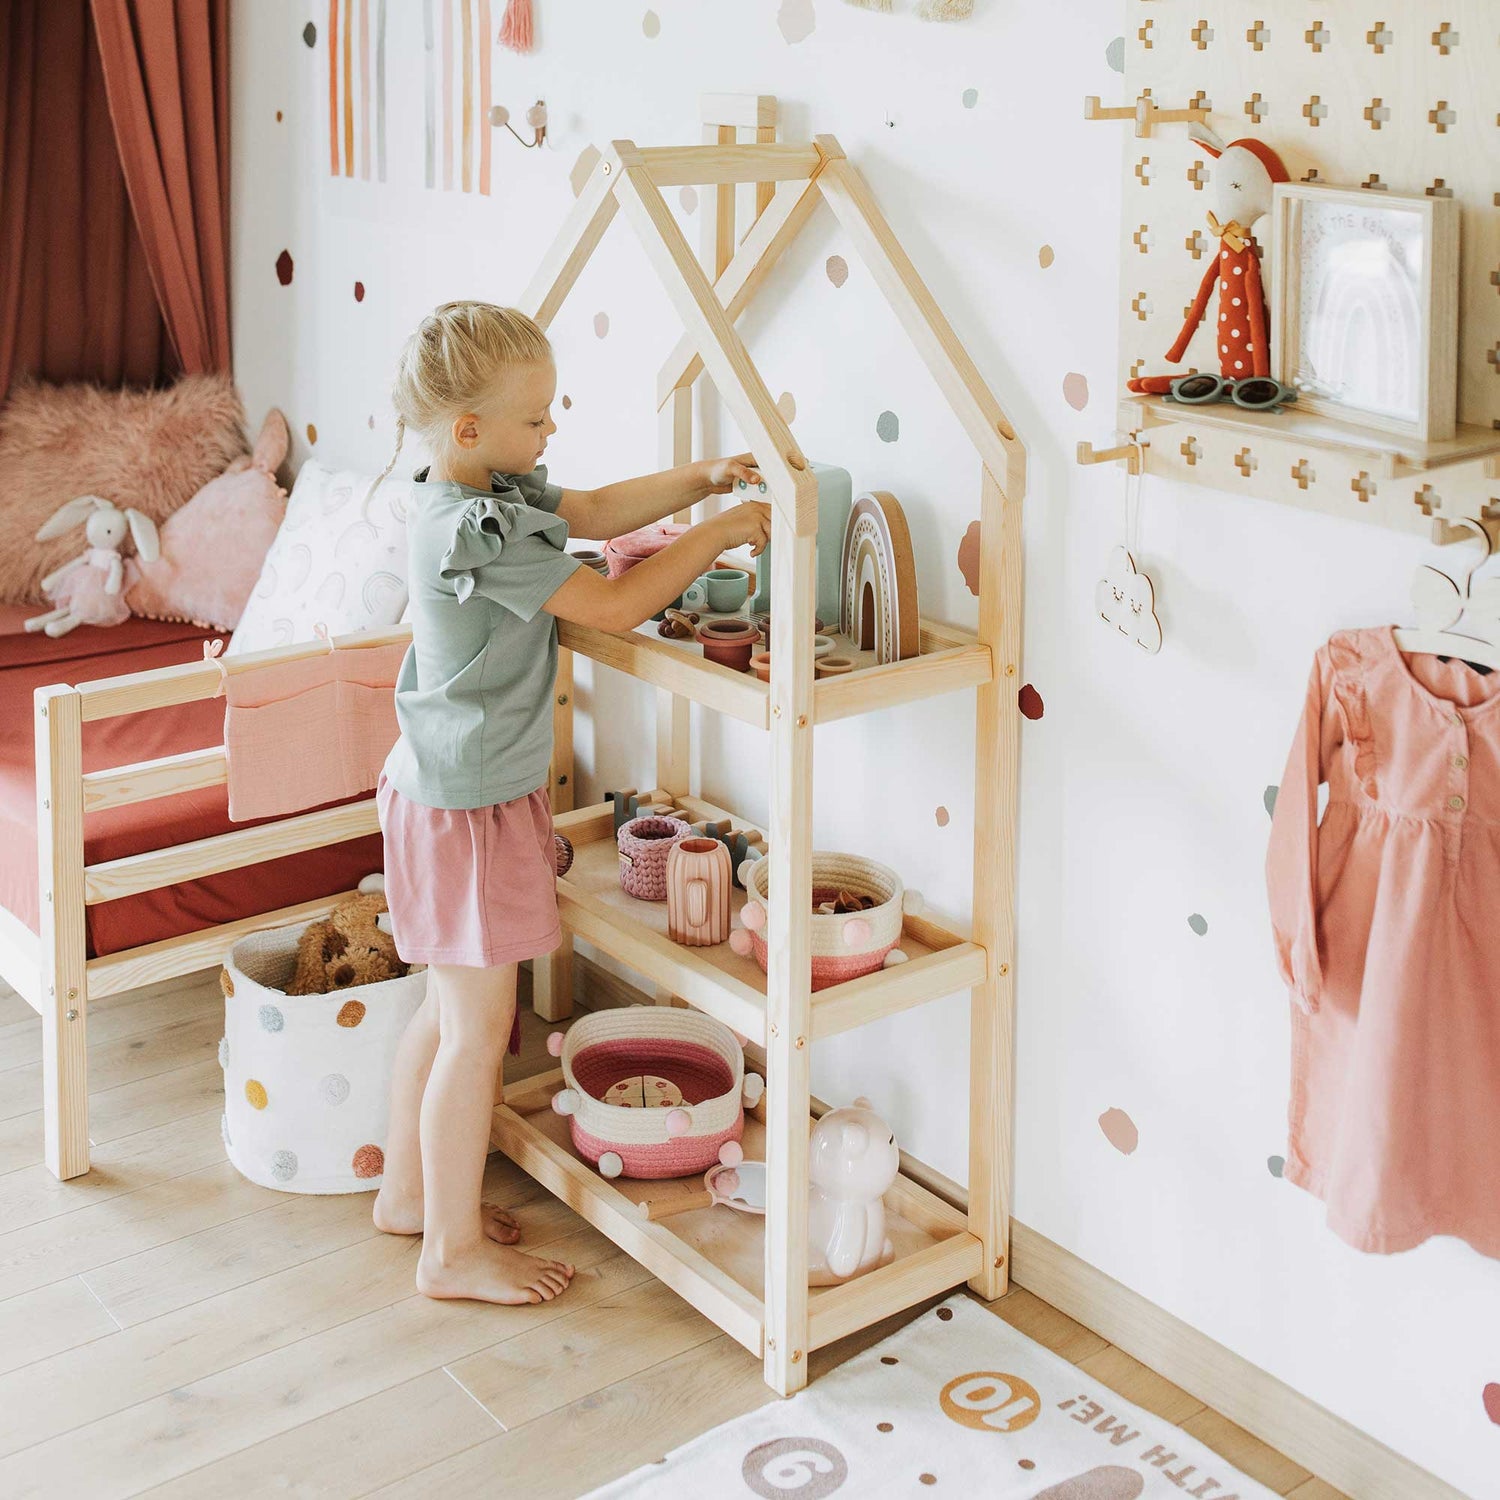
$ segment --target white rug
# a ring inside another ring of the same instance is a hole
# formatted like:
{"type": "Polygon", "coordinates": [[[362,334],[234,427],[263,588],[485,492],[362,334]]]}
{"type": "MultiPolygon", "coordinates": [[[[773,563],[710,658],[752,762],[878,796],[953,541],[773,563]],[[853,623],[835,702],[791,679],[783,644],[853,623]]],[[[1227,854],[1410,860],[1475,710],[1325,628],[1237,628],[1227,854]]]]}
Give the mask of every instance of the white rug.
{"type": "Polygon", "coordinates": [[[794,1499],[943,1496],[981,1500],[1273,1500],[1272,1491],[1246,1477],[1173,1425],[1140,1409],[1020,1333],[964,1295],[957,1295],[786,1401],[771,1403],[600,1489],[588,1497],[787,1497],[794,1499]]]}

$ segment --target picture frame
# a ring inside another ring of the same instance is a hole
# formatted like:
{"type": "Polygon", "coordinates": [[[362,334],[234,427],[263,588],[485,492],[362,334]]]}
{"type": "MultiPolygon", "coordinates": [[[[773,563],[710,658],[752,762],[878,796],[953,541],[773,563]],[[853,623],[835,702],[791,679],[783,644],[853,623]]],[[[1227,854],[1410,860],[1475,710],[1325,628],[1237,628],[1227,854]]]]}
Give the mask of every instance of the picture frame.
{"type": "Polygon", "coordinates": [[[1424,442],[1451,440],[1456,427],[1459,242],[1459,203],[1454,199],[1285,182],[1274,186],[1271,233],[1271,358],[1274,377],[1300,390],[1297,409],[1424,442]]]}

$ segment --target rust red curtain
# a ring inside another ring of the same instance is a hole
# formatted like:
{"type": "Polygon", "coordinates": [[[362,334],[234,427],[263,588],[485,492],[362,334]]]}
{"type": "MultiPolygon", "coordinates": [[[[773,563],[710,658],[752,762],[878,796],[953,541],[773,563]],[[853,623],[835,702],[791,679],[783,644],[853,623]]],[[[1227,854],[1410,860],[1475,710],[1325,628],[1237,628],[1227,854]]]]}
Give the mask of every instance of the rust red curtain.
{"type": "Polygon", "coordinates": [[[100,56],[87,0],[0,0],[0,400],[17,374],[29,373],[53,380],[88,379],[108,385],[151,384],[176,373],[177,363],[166,337],[142,242],[134,223],[107,102],[100,56]]]}
{"type": "Polygon", "coordinates": [[[92,11],[119,157],[162,316],[182,369],[188,374],[228,370],[230,366],[228,278],[228,0],[92,0],[92,11]]]}

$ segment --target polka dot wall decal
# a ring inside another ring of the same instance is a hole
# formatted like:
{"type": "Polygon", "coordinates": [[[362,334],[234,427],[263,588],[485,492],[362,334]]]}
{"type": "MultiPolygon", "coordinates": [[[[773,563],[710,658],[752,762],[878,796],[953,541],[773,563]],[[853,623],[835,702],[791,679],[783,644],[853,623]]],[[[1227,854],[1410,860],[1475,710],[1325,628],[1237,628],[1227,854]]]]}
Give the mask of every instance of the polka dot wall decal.
{"type": "Polygon", "coordinates": [[[254,1079],[249,1079],[244,1086],[244,1091],[247,1102],[255,1109],[261,1110],[266,1107],[268,1100],[267,1092],[263,1084],[254,1079]]]}
{"type": "Polygon", "coordinates": [[[308,443],[315,446],[318,440],[318,434],[316,426],[312,423],[308,423],[305,430],[308,443]]]}
{"type": "Polygon", "coordinates": [[[777,15],[777,23],[785,42],[793,45],[802,41],[813,32],[816,22],[813,0],[782,0],[777,15]]]}
{"type": "Polygon", "coordinates": [[[306,46],[310,48],[315,46],[317,39],[317,29],[315,24],[310,20],[304,28],[302,32],[302,38],[306,46]]]}
{"type": "Polygon", "coordinates": [[[645,36],[653,39],[660,34],[660,19],[654,11],[648,9],[643,16],[642,29],[645,36]]]}
{"type": "Polygon", "coordinates": [[[1076,372],[1071,372],[1064,377],[1063,392],[1065,400],[1075,411],[1081,411],[1087,406],[1089,398],[1089,389],[1086,377],[1076,372]]]}
{"type": "Polygon", "coordinates": [[[1112,1107],[1099,1116],[1098,1122],[1103,1133],[1111,1145],[1123,1154],[1132,1154],[1138,1147],[1138,1130],[1130,1116],[1122,1110],[1112,1107]]]}
{"type": "Polygon", "coordinates": [[[1109,67],[1119,73],[1123,73],[1125,66],[1125,38],[1120,35],[1111,40],[1106,49],[1106,60],[1109,67]]]}
{"type": "Polygon", "coordinates": [[[608,314],[604,312],[600,312],[595,315],[593,322],[594,332],[599,339],[605,338],[609,331],[610,322],[608,314]]]}
{"type": "Polygon", "coordinates": [[[925,1472],[919,1475],[919,1482],[926,1486],[932,1486],[936,1484],[936,1476],[930,1473],[925,1472]]]}
{"type": "Polygon", "coordinates": [[[298,1159],[295,1153],[289,1150],[283,1149],[273,1153],[271,1168],[273,1177],[280,1182],[290,1181],[296,1174],[298,1166],[298,1159]]]}
{"type": "Polygon", "coordinates": [[[283,121],[283,110],[277,110],[275,117],[277,122],[280,123],[283,121]]]}
{"type": "Polygon", "coordinates": [[[277,1033],[283,1030],[285,1022],[283,1014],[279,1008],[270,1004],[260,1006],[258,1013],[259,1024],[267,1033],[277,1033]]]}
{"type": "Polygon", "coordinates": [[[1274,812],[1279,791],[1279,785],[1268,785],[1263,792],[1263,804],[1268,815],[1274,815],[1274,812]]]}
{"type": "Polygon", "coordinates": [[[293,260],[288,250],[283,249],[278,256],[275,265],[276,274],[279,282],[283,287],[290,284],[293,278],[294,270],[293,260]]]}
{"type": "Polygon", "coordinates": [[[589,178],[593,174],[602,154],[591,144],[583,147],[570,170],[570,182],[575,198],[580,195],[589,178]]]}
{"type": "Polygon", "coordinates": [[[1274,1178],[1281,1179],[1284,1173],[1285,1162],[1282,1156],[1273,1154],[1267,1158],[1267,1169],[1274,1178]]]}
{"type": "Polygon", "coordinates": [[[943,806],[939,806],[936,810],[935,815],[935,821],[940,828],[948,826],[950,820],[950,816],[947,808],[943,806]]]}
{"type": "Polygon", "coordinates": [[[363,302],[365,295],[365,285],[361,280],[355,280],[353,288],[353,292],[356,302],[363,302]]]}
{"type": "Polygon", "coordinates": [[[980,541],[980,521],[975,521],[970,523],[960,543],[957,558],[959,570],[966,586],[973,595],[977,597],[979,592],[980,541]]]}
{"type": "Polygon", "coordinates": [[[1493,1423],[1500,1426],[1500,1383],[1490,1382],[1484,1388],[1482,1394],[1483,1405],[1486,1414],[1493,1423]]]}
{"type": "Polygon", "coordinates": [[[1030,684],[1024,684],[1018,694],[1018,707],[1023,716],[1029,720],[1040,720],[1044,715],[1045,707],[1041,694],[1030,684]]]}
{"type": "Polygon", "coordinates": [[[1206,935],[1208,928],[1207,920],[1200,914],[1194,912],[1187,920],[1191,930],[1200,937],[1206,935]]]}
{"type": "Polygon", "coordinates": [[[340,1027],[349,1028],[357,1027],[364,1019],[366,1012],[366,1006],[362,1002],[355,1000],[349,1000],[342,1006],[336,1017],[337,1023],[340,1027]]]}
{"type": "Polygon", "coordinates": [[[352,1168],[356,1177],[363,1179],[367,1179],[382,1175],[384,1162],[383,1153],[380,1147],[374,1144],[365,1144],[358,1148],[352,1157],[352,1168]]]}
{"type": "Polygon", "coordinates": [[[684,212],[690,214],[696,212],[699,200],[696,188],[691,185],[684,185],[679,192],[679,202],[684,212]]]}
{"type": "Polygon", "coordinates": [[[893,1424],[887,1421],[877,1422],[877,1431],[884,1433],[889,1433],[893,1431],[893,1424]]]}
{"type": "Polygon", "coordinates": [[[573,404],[569,395],[564,394],[561,399],[561,404],[564,410],[570,410],[573,404]]]}
{"type": "Polygon", "coordinates": [[[338,1074],[329,1074],[320,1080],[318,1087],[320,1096],[326,1102],[332,1105],[340,1105],[348,1099],[350,1091],[350,1085],[347,1078],[338,1074]]]}
{"type": "Polygon", "coordinates": [[[973,109],[977,103],[978,97],[978,90],[972,87],[964,90],[962,97],[961,95],[963,107],[967,109],[973,109]]]}
{"type": "Polygon", "coordinates": [[[900,429],[898,416],[892,411],[887,410],[882,412],[877,420],[876,429],[878,437],[883,441],[889,443],[899,440],[900,429]]]}
{"type": "Polygon", "coordinates": [[[1025,1470],[1031,1470],[1035,1468],[1035,1462],[1028,1458],[1018,1459],[1018,1466],[1025,1470]]]}
{"type": "Polygon", "coordinates": [[[1045,244],[1038,250],[1038,261],[1041,268],[1048,269],[1054,262],[1055,256],[1053,248],[1049,244],[1045,244]]]}
{"type": "Polygon", "coordinates": [[[826,259],[825,268],[828,278],[835,288],[842,287],[848,276],[848,265],[844,258],[838,255],[831,255],[826,259]]]}
{"type": "Polygon", "coordinates": [[[783,391],[776,401],[776,408],[788,424],[794,422],[796,417],[796,403],[792,393],[783,391]]]}

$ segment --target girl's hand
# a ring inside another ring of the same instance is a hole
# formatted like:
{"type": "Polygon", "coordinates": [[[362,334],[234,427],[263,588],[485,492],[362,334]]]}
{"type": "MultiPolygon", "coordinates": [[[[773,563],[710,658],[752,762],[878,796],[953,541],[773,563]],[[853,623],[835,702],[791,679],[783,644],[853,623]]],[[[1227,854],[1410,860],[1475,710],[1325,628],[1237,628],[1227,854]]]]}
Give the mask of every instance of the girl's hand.
{"type": "Polygon", "coordinates": [[[721,537],[720,546],[726,549],[748,544],[754,557],[759,557],[769,543],[771,532],[771,508],[764,501],[743,502],[705,523],[717,529],[721,537]]]}
{"type": "Polygon", "coordinates": [[[752,453],[745,453],[735,457],[704,461],[703,467],[704,471],[703,480],[708,494],[723,494],[729,492],[738,480],[743,480],[754,487],[762,484],[762,476],[755,466],[752,453]]]}

